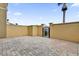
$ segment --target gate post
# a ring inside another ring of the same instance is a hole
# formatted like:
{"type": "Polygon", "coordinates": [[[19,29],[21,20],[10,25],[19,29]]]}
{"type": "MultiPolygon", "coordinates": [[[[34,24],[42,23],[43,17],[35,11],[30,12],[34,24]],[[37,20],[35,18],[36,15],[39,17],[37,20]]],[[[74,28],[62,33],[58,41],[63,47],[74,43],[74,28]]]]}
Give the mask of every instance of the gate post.
{"type": "Polygon", "coordinates": [[[49,25],[50,31],[49,29],[50,33],[49,37],[52,38],[53,27],[52,29],[52,27],[53,23],[49,23],[49,25]]]}
{"type": "Polygon", "coordinates": [[[44,34],[43,28],[44,24],[41,24],[42,28],[42,36],[43,38],[44,34]]]}

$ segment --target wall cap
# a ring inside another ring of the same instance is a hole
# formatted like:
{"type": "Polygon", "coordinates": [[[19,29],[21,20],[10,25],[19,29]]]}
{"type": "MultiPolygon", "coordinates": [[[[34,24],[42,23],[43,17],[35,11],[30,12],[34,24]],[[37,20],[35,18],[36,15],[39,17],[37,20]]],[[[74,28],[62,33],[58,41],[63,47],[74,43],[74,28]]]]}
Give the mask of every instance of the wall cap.
{"type": "Polygon", "coordinates": [[[79,23],[79,22],[67,22],[69,23],[64,23],[52,24],[55,25],[61,25],[70,24],[74,24],[79,23]]]}

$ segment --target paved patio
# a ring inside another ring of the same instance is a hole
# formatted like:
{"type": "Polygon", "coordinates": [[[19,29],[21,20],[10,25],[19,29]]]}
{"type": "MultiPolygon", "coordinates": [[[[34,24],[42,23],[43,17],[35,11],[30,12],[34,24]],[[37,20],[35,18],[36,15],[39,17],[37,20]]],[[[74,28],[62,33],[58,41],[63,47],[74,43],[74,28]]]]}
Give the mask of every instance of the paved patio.
{"type": "Polygon", "coordinates": [[[73,56],[78,56],[79,54],[79,44],[67,41],[60,40],[56,39],[52,39],[40,37],[36,37],[24,36],[25,37],[20,37],[10,38],[0,39],[0,55],[5,56],[70,56],[68,55],[73,56]]]}

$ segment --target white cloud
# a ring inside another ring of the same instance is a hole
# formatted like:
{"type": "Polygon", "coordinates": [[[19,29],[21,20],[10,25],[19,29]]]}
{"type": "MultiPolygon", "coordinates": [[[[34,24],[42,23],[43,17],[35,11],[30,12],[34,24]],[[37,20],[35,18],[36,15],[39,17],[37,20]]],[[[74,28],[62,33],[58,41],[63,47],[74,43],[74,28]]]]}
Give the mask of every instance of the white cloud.
{"type": "Polygon", "coordinates": [[[14,6],[16,6],[20,5],[20,3],[14,3],[14,6]]]}
{"type": "Polygon", "coordinates": [[[19,16],[23,14],[20,12],[16,12],[12,15],[19,16]]]}
{"type": "Polygon", "coordinates": [[[75,7],[75,6],[79,7],[79,3],[75,3],[71,5],[73,6],[71,7],[75,7]]]}

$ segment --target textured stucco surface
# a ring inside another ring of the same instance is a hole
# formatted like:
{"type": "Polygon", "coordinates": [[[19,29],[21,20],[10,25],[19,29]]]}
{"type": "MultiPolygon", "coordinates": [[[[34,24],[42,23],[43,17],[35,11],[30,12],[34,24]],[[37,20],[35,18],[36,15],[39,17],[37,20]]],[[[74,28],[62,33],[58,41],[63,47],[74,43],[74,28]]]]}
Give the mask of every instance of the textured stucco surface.
{"type": "Polygon", "coordinates": [[[7,3],[0,3],[0,38],[6,37],[6,23],[7,11],[7,3]]]}
{"type": "Polygon", "coordinates": [[[51,24],[50,27],[50,38],[61,39],[75,42],[79,42],[79,22],[73,22],[73,23],[59,24],[51,24]]]}
{"type": "Polygon", "coordinates": [[[6,35],[7,37],[11,37],[24,36],[42,36],[42,26],[40,25],[27,26],[17,25],[9,25],[11,24],[7,25],[6,29],[7,27],[6,31],[7,31],[6,35]]]}

